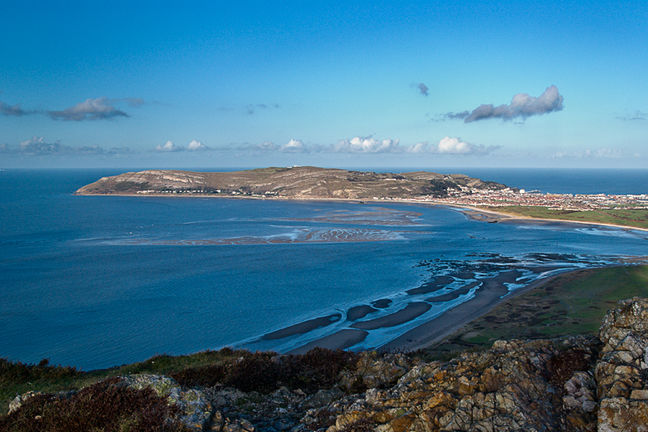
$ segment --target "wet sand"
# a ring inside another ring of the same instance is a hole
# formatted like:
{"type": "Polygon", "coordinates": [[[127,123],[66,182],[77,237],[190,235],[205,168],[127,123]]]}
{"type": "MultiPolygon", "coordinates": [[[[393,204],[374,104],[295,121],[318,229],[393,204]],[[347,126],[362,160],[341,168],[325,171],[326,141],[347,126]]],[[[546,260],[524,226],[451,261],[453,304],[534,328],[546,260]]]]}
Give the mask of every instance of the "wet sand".
{"type": "Polygon", "coordinates": [[[389,307],[392,302],[392,300],[388,299],[379,299],[372,302],[371,305],[376,308],[383,309],[389,307]]]}
{"type": "Polygon", "coordinates": [[[309,320],[263,335],[261,339],[266,340],[274,340],[309,332],[318,328],[326,326],[338,321],[342,318],[341,314],[333,314],[331,315],[317,318],[309,320]]]}
{"type": "Polygon", "coordinates": [[[347,320],[351,321],[355,321],[359,319],[363,318],[367,315],[372,313],[377,312],[377,309],[367,305],[361,305],[350,308],[347,312],[347,320]]]}
{"type": "Polygon", "coordinates": [[[331,349],[345,349],[363,341],[369,333],[365,331],[354,329],[344,329],[337,332],[314,341],[297,348],[288,352],[288,354],[303,354],[316,347],[331,349]]]}
{"type": "Polygon", "coordinates": [[[365,330],[374,330],[380,328],[391,327],[405,323],[419,316],[428,311],[432,307],[428,303],[420,302],[411,302],[404,308],[394,313],[381,317],[366,321],[358,322],[352,325],[351,327],[365,330]]]}
{"type": "Polygon", "coordinates": [[[481,284],[482,283],[478,281],[469,284],[455,291],[437,296],[435,296],[425,299],[426,301],[431,302],[445,302],[454,300],[460,296],[467,294],[472,288],[481,284]]]}
{"type": "Polygon", "coordinates": [[[453,282],[454,278],[450,276],[439,276],[424,284],[419,287],[407,290],[407,294],[414,295],[430,293],[438,290],[453,282]]]}
{"type": "MultiPolygon", "coordinates": [[[[403,351],[412,351],[429,347],[438,343],[471,321],[488,312],[502,302],[501,296],[507,294],[508,290],[504,284],[506,282],[514,282],[516,270],[501,273],[496,277],[486,280],[483,287],[478,290],[475,298],[448,311],[436,318],[421,325],[380,347],[382,351],[398,350],[403,351]]],[[[545,284],[550,284],[558,275],[549,278],[538,280],[524,287],[515,290],[505,298],[508,299],[545,284]]]]}

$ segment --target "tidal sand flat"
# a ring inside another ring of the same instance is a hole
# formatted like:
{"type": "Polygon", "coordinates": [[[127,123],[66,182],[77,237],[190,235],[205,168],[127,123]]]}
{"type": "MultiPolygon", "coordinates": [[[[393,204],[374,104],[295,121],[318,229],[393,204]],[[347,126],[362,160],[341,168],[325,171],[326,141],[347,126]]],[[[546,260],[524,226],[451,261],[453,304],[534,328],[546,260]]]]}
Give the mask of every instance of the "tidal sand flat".
{"type": "Polygon", "coordinates": [[[318,347],[330,349],[347,349],[363,341],[369,333],[365,331],[356,329],[343,329],[332,334],[321,338],[287,352],[290,354],[303,354],[314,348],[318,347]]]}
{"type": "Polygon", "coordinates": [[[341,319],[341,314],[333,314],[328,316],[311,319],[264,335],[263,334],[262,339],[269,340],[280,339],[309,332],[321,327],[327,326],[341,319]]]}
{"type": "Polygon", "coordinates": [[[392,300],[388,299],[379,299],[374,301],[370,304],[376,308],[383,309],[389,307],[392,302],[392,300]]]}
{"type": "Polygon", "coordinates": [[[309,321],[288,328],[300,328],[299,336],[287,352],[304,352],[303,349],[321,346],[332,348],[399,350],[416,350],[436,343],[465,324],[489,311],[493,307],[512,295],[532,288],[550,276],[578,268],[607,265],[614,261],[594,260],[568,254],[527,254],[518,258],[491,253],[481,254],[472,254],[470,261],[436,260],[432,262],[422,262],[417,266],[427,268],[433,273],[426,281],[421,282],[421,290],[406,290],[390,299],[378,299],[365,304],[347,308],[347,320],[338,320],[325,327],[313,327],[309,321]],[[430,295],[429,290],[432,285],[439,289],[430,295]],[[384,306],[383,309],[371,306],[384,306]],[[372,318],[363,320],[367,315],[372,318]],[[353,330],[362,330],[361,334],[353,330]]]}
{"type": "Polygon", "coordinates": [[[429,304],[421,302],[413,302],[408,304],[405,308],[391,314],[370,320],[355,323],[351,326],[354,328],[369,330],[373,330],[381,328],[396,326],[410,321],[428,311],[431,307],[429,304]]]}
{"type": "Polygon", "coordinates": [[[502,297],[508,294],[510,290],[503,284],[514,282],[520,273],[518,270],[504,272],[494,277],[485,279],[482,286],[477,292],[473,299],[450,309],[440,316],[404,333],[381,347],[382,350],[397,350],[412,351],[423,348],[438,342],[462,326],[487,312],[501,302],[502,297]]]}
{"type": "Polygon", "coordinates": [[[444,287],[449,284],[455,280],[452,276],[438,276],[427,282],[419,287],[407,290],[407,294],[413,295],[424,294],[433,292],[438,290],[444,287]]]}
{"type": "Polygon", "coordinates": [[[464,286],[461,288],[448,293],[438,295],[427,298],[426,301],[431,302],[446,302],[454,300],[463,295],[467,294],[475,287],[479,286],[484,282],[476,281],[464,286]]]}
{"type": "Polygon", "coordinates": [[[377,311],[377,309],[367,305],[361,305],[350,308],[347,312],[347,320],[351,321],[355,321],[363,318],[367,315],[377,311]]]}

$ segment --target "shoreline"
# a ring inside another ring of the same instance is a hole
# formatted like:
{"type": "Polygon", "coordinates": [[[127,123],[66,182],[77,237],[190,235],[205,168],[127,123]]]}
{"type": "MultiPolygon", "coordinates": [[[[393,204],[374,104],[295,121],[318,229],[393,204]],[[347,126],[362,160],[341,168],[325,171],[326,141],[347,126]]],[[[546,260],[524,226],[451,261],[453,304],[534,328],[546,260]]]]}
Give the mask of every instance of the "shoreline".
{"type": "Polygon", "coordinates": [[[351,198],[304,197],[289,198],[285,197],[227,196],[217,196],[213,194],[162,194],[158,193],[144,194],[121,193],[109,194],[88,194],[74,192],[74,196],[94,197],[121,197],[188,198],[238,199],[243,200],[280,201],[327,202],[340,202],[360,204],[370,203],[375,204],[409,204],[427,206],[438,206],[450,208],[463,214],[470,218],[472,213],[480,214],[486,217],[484,219],[476,218],[477,220],[489,223],[502,222],[553,222],[563,224],[577,224],[608,227],[648,232],[648,228],[600,222],[586,221],[580,221],[564,219],[538,218],[495,211],[467,205],[454,204],[437,201],[423,201],[412,199],[386,199],[382,200],[351,198]]]}
{"type": "Polygon", "coordinates": [[[442,342],[450,336],[455,333],[474,320],[488,313],[505,301],[553,282],[559,277],[579,272],[584,269],[574,269],[564,271],[545,278],[535,280],[523,287],[510,291],[503,285],[503,273],[489,280],[483,288],[478,291],[475,297],[445,312],[441,315],[418,326],[406,332],[400,336],[380,346],[378,351],[400,351],[409,352],[429,348],[442,342]]]}
{"type": "MultiPolygon", "coordinates": [[[[534,289],[550,284],[558,278],[570,274],[581,272],[584,268],[562,268],[558,273],[528,282],[525,286],[510,291],[506,284],[514,283],[523,272],[520,268],[505,269],[496,275],[465,286],[441,297],[449,295],[463,295],[462,290],[471,289],[482,283],[475,293],[474,297],[446,310],[436,317],[425,320],[396,337],[369,348],[364,348],[359,351],[368,350],[410,352],[428,348],[441,343],[473,321],[488,313],[502,303],[534,289]]],[[[319,337],[304,344],[295,346],[286,351],[287,354],[302,354],[316,346],[331,349],[346,349],[364,341],[372,330],[383,329],[409,323],[430,309],[430,302],[434,301],[434,297],[423,300],[413,300],[402,308],[389,314],[363,321],[356,321],[346,327],[319,337]]],[[[301,335],[311,331],[310,324],[313,319],[284,328],[278,331],[300,329],[301,335]]]]}

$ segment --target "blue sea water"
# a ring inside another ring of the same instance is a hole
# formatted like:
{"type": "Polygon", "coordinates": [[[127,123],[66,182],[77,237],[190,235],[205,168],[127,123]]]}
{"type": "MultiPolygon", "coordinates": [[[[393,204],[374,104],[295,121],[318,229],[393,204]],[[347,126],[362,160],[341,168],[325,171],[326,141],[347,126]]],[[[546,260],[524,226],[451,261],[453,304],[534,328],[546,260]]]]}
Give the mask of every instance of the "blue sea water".
{"type": "MultiPolygon", "coordinates": [[[[0,172],[0,357],[32,363],[48,357],[52,362],[91,369],[142,360],[159,353],[179,354],[230,345],[286,351],[330,330],[323,330],[292,340],[258,342],[260,335],[316,316],[328,315],[384,297],[392,299],[395,308],[405,304],[404,291],[417,286],[430,276],[430,269],[418,266],[422,261],[447,260],[469,261],[477,253],[494,253],[523,259],[530,252],[572,254],[582,263],[598,264],[612,257],[648,255],[648,236],[645,232],[572,225],[490,224],[471,220],[459,212],[447,208],[391,204],[367,204],[241,200],[201,198],[87,197],[72,195],[78,187],[122,170],[10,170],[0,172]]],[[[492,171],[482,173],[481,177],[526,188],[562,192],[646,193],[646,171],[589,172],[572,181],[570,172],[492,171]]],[[[407,329],[399,327],[375,335],[355,348],[369,348],[407,329]]],[[[476,170],[460,170],[476,176],[476,170]]]]}

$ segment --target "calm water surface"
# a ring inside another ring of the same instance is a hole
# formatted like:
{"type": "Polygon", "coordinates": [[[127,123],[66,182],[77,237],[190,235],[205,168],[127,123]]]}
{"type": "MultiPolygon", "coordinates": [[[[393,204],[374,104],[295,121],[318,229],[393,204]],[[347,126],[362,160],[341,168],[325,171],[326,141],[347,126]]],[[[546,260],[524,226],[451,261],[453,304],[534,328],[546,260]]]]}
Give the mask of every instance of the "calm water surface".
{"type": "MultiPolygon", "coordinates": [[[[142,360],[158,353],[178,354],[235,344],[257,347],[252,340],[266,332],[316,316],[329,314],[382,297],[391,297],[428,279],[430,271],[417,266],[423,260],[470,260],[473,253],[496,253],[517,258],[533,252],[574,254],[594,261],[598,257],[648,255],[647,233],[582,226],[490,224],[473,221],[455,211],[438,207],[307,202],[282,202],[189,198],[73,197],[72,191],[100,177],[121,172],[108,170],[76,171],[9,171],[0,172],[0,356],[31,363],[43,359],[88,369],[142,360]]],[[[534,184],[521,173],[489,173],[482,177],[532,189],[551,190],[556,174],[538,174],[534,184]]],[[[573,192],[594,192],[601,179],[591,172],[588,186],[575,182],[573,192]]],[[[645,172],[635,172],[625,181],[636,189],[637,182],[645,178],[645,172]]],[[[291,349],[286,341],[262,348],[291,349]]],[[[608,185],[606,191],[621,192],[608,185]]]]}

